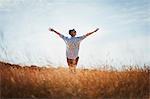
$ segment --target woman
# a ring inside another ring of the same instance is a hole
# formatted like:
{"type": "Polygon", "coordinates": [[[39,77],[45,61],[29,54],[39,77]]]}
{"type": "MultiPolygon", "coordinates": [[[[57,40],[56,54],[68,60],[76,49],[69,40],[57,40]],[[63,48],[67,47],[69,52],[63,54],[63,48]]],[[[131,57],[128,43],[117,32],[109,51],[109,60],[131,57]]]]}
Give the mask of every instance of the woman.
{"type": "Polygon", "coordinates": [[[75,37],[76,36],[76,32],[75,29],[69,30],[69,34],[72,36],[70,38],[63,35],[55,30],[51,28],[49,28],[49,31],[51,31],[57,34],[58,35],[65,41],[66,45],[66,55],[67,61],[70,71],[74,73],[76,72],[76,68],[79,58],[78,54],[79,50],[80,43],[83,39],[92,34],[98,31],[99,29],[100,28],[95,29],[95,30],[84,35],[83,36],[75,37]]]}

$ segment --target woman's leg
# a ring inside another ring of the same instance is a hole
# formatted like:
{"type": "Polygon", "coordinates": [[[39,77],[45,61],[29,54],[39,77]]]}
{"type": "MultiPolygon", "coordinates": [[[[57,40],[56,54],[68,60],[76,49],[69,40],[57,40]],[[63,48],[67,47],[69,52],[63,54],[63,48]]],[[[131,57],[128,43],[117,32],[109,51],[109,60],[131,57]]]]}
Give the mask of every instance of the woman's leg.
{"type": "Polygon", "coordinates": [[[79,57],[77,57],[76,60],[76,66],[78,63],[79,57]]]}
{"type": "Polygon", "coordinates": [[[73,61],[73,65],[72,63],[73,67],[72,65],[73,69],[74,74],[76,71],[76,65],[77,67],[76,63],[77,63],[76,59],[71,60],[73,61]]]}
{"type": "Polygon", "coordinates": [[[67,62],[69,67],[69,71],[72,72],[73,71],[72,67],[73,68],[72,64],[72,60],[67,58],[67,62]]]}
{"type": "Polygon", "coordinates": [[[76,72],[76,68],[78,63],[79,57],[77,57],[74,61],[73,65],[74,64],[73,68],[74,66],[73,71],[76,72]]]}

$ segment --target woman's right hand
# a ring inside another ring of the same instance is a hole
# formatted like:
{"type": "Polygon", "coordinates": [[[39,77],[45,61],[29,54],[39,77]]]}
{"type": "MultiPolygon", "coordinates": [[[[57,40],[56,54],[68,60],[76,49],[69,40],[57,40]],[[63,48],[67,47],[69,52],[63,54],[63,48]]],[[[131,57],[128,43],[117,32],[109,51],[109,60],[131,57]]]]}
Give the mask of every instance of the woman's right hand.
{"type": "Polygon", "coordinates": [[[93,31],[96,32],[100,29],[98,27],[96,30],[93,31]]]}
{"type": "Polygon", "coordinates": [[[50,28],[49,27],[49,31],[54,31],[54,29],[50,28]]]}

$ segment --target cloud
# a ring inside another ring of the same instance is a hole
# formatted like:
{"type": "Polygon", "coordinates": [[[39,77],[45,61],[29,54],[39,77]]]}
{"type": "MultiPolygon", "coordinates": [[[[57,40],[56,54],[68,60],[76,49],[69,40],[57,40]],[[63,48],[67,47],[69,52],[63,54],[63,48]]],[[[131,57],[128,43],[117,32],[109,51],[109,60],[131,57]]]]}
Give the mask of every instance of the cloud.
{"type": "MultiPolygon", "coordinates": [[[[121,62],[125,64],[131,63],[130,59],[136,63],[140,64],[147,63],[149,64],[149,49],[147,41],[149,36],[147,26],[149,18],[145,9],[148,6],[144,3],[139,3],[133,2],[127,3],[127,1],[119,2],[115,2],[112,0],[107,1],[103,0],[90,1],[90,0],[86,3],[79,1],[71,1],[61,0],[61,2],[58,0],[12,0],[2,0],[0,3],[0,29],[3,33],[4,38],[5,36],[4,43],[0,42],[1,45],[7,46],[6,51],[9,57],[7,59],[4,53],[1,58],[15,63],[28,64],[41,64],[39,65],[48,64],[54,64],[55,66],[62,65],[66,65],[65,52],[65,43],[55,34],[51,33],[47,30],[49,25],[68,37],[68,30],[74,28],[77,30],[79,36],[91,31],[97,27],[101,28],[99,32],[86,39],[81,43],[80,56],[81,56],[79,64],[80,66],[84,65],[87,66],[99,64],[105,64],[106,60],[113,64],[118,64],[121,62]]],[[[3,54],[2,50],[0,50],[3,54]]]]}

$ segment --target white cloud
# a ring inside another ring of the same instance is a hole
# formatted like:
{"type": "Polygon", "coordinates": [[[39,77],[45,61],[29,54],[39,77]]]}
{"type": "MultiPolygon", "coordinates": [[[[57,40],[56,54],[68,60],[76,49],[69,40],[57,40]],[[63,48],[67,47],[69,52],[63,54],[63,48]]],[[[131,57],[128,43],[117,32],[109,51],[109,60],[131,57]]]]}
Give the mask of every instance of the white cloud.
{"type": "MultiPolygon", "coordinates": [[[[91,31],[97,27],[99,27],[100,31],[84,40],[81,44],[79,66],[85,65],[85,66],[102,64],[106,63],[106,59],[111,64],[120,64],[120,61],[122,64],[135,63],[141,64],[148,63],[149,65],[149,49],[148,45],[147,40],[149,36],[145,29],[144,25],[137,24],[139,21],[143,24],[147,24],[147,18],[144,11],[136,7],[129,9],[119,10],[116,11],[112,2],[112,6],[106,2],[100,3],[99,1],[95,2],[80,3],[80,1],[72,1],[68,2],[64,0],[60,2],[56,0],[52,1],[45,0],[41,2],[41,0],[35,1],[37,0],[26,0],[18,1],[20,0],[13,1],[17,3],[10,4],[12,1],[9,0],[3,0],[1,1],[0,9],[6,13],[4,15],[0,10],[0,26],[2,26],[0,29],[4,34],[5,38],[5,46],[7,46],[7,51],[9,55],[9,60],[17,63],[30,64],[47,64],[47,61],[57,66],[60,65],[66,65],[65,52],[65,43],[55,34],[51,33],[47,30],[49,26],[51,26],[65,35],[68,36],[68,30],[74,28],[78,31],[78,35],[82,35],[86,33],[91,31]],[[10,12],[4,11],[9,8],[10,12]],[[30,62],[28,58],[32,59],[30,62]]],[[[3,54],[3,59],[7,58],[3,54]]],[[[120,5],[116,7],[121,8],[120,5]]],[[[3,44],[0,42],[1,46],[3,44]]]]}

